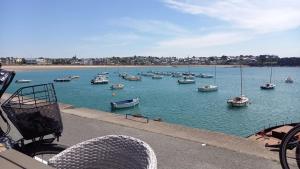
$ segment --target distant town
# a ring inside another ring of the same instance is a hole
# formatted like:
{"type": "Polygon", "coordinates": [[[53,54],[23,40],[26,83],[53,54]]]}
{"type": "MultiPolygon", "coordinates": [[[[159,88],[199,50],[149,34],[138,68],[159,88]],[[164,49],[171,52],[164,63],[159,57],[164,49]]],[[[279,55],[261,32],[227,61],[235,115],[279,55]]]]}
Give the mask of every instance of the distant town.
{"type": "Polygon", "coordinates": [[[140,56],[122,57],[116,57],[94,58],[78,58],[75,54],[75,56],[68,58],[47,58],[43,57],[31,58],[9,57],[1,57],[0,61],[2,65],[117,65],[150,65],[148,66],[155,65],[217,65],[238,65],[240,64],[252,66],[266,66],[270,65],[277,66],[300,66],[300,58],[296,57],[285,58],[281,58],[276,55],[263,55],[255,56],[251,55],[229,56],[224,55],[219,57],[215,56],[205,57],[197,57],[195,56],[183,58],[171,57],[140,56]]]}

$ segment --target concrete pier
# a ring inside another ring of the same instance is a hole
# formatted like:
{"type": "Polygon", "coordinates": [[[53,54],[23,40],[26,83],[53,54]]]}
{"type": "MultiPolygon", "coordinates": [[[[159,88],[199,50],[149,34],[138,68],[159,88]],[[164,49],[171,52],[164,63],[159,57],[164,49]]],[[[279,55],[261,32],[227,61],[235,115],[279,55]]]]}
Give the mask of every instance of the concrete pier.
{"type": "Polygon", "coordinates": [[[278,155],[267,150],[258,145],[254,142],[241,137],[231,136],[225,134],[203,130],[190,128],[178,125],[161,122],[151,121],[147,124],[141,120],[131,119],[125,119],[126,116],[83,108],[72,108],[70,109],[62,109],[63,120],[65,129],[61,141],[62,144],[72,145],[85,140],[96,137],[113,134],[119,134],[132,136],[143,140],[150,144],[157,156],[159,168],[166,169],[233,169],[243,168],[244,169],[258,169],[262,168],[266,169],[270,168],[275,169],[281,169],[278,159],[278,155]]]}

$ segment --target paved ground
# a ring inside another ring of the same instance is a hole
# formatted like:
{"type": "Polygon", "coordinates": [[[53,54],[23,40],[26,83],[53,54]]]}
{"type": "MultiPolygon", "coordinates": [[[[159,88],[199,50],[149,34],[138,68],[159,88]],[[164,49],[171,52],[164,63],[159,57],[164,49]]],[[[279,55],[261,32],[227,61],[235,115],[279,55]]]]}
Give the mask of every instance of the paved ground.
{"type": "Polygon", "coordinates": [[[107,122],[80,117],[68,114],[63,114],[64,132],[60,142],[64,144],[70,145],[92,138],[105,135],[114,134],[120,134],[127,135],[142,139],[151,145],[157,156],[159,169],[279,169],[281,168],[278,162],[251,155],[250,155],[212,146],[202,146],[201,143],[173,137],[146,131],[129,127],[122,126],[107,122]]]}

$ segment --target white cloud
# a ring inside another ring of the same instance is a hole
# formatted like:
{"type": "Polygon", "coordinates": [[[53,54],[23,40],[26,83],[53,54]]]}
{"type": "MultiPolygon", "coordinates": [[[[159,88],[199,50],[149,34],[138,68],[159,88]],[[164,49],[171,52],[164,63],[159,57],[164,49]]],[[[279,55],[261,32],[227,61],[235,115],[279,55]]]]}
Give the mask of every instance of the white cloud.
{"type": "Polygon", "coordinates": [[[183,12],[195,15],[204,15],[228,22],[234,26],[241,29],[247,29],[263,33],[278,31],[283,31],[292,29],[300,27],[300,0],[221,0],[201,1],[194,1],[172,0],[165,0],[164,2],[170,7],[183,12]]]}
{"type": "Polygon", "coordinates": [[[251,36],[243,32],[219,32],[217,33],[211,33],[206,35],[200,36],[190,36],[172,39],[173,40],[168,40],[159,42],[158,46],[162,48],[167,47],[180,48],[185,47],[189,49],[196,48],[209,47],[214,46],[225,45],[239,42],[251,39],[251,36]]]}
{"type": "Polygon", "coordinates": [[[153,20],[139,20],[131,18],[125,17],[127,18],[121,18],[120,20],[114,21],[113,20],[112,24],[123,27],[124,28],[128,28],[132,30],[134,30],[140,33],[158,34],[163,35],[172,35],[186,33],[188,32],[183,28],[182,27],[175,24],[171,23],[167,21],[153,20]]]}

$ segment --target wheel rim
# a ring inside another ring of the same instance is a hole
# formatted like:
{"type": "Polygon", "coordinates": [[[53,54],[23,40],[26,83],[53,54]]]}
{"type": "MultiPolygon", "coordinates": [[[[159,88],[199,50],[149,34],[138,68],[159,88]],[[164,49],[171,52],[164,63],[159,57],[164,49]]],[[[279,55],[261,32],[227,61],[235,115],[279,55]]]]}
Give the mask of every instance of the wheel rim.
{"type": "Polygon", "coordinates": [[[284,169],[299,169],[300,167],[300,128],[298,128],[294,130],[287,134],[283,140],[280,150],[280,161],[283,168],[284,169]]]}

